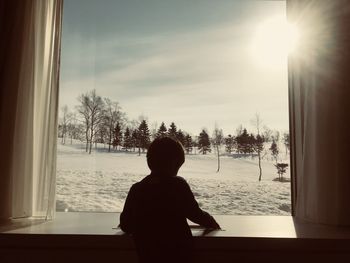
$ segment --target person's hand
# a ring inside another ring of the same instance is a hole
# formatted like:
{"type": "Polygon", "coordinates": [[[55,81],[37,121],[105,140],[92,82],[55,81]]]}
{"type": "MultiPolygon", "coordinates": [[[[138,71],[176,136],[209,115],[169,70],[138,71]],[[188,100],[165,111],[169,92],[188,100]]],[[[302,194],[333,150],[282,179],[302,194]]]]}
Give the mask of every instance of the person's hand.
{"type": "Polygon", "coordinates": [[[222,230],[221,229],[221,228],[219,224],[215,221],[214,224],[214,229],[222,230]]]}
{"type": "Polygon", "coordinates": [[[221,230],[221,227],[220,226],[212,216],[212,221],[210,226],[209,226],[205,229],[204,230],[202,234],[202,236],[205,236],[212,232],[217,230],[221,230]]]}
{"type": "Polygon", "coordinates": [[[214,218],[215,217],[211,217],[212,221],[211,219],[211,223],[209,227],[207,228],[214,230],[220,230],[221,228],[220,226],[214,218]]]}

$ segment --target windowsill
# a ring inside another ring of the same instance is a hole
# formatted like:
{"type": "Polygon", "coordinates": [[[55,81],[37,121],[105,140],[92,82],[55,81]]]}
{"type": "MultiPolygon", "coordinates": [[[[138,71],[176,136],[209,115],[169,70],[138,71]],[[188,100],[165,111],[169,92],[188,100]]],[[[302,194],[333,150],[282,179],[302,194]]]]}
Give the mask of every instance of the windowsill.
{"type": "MultiPolygon", "coordinates": [[[[238,262],[280,262],[281,258],[289,260],[285,262],[309,262],[316,260],[323,262],[350,262],[350,228],[338,228],[297,222],[292,216],[230,216],[219,215],[215,217],[225,231],[216,231],[203,235],[203,229],[192,228],[195,244],[194,261],[203,263],[210,262],[222,263],[234,258],[238,262]]],[[[111,229],[118,224],[119,213],[57,213],[56,219],[52,221],[32,220],[25,219],[13,220],[10,224],[0,227],[0,256],[1,262],[21,262],[33,260],[38,263],[47,262],[47,257],[42,257],[43,254],[56,257],[54,262],[111,262],[111,259],[126,263],[137,263],[137,258],[135,248],[131,237],[119,230],[111,229]]]]}
{"type": "MultiPolygon", "coordinates": [[[[215,251],[227,251],[231,253],[244,250],[254,253],[260,251],[270,251],[295,253],[297,251],[305,253],[305,251],[337,253],[350,253],[350,228],[338,228],[297,222],[292,216],[240,216],[218,215],[214,216],[225,231],[216,231],[203,235],[203,229],[196,228],[192,229],[195,241],[196,250],[215,253],[215,251]]],[[[94,249],[110,249],[114,251],[135,251],[132,239],[120,230],[111,228],[118,225],[119,213],[70,213],[57,213],[55,220],[46,222],[24,219],[13,220],[12,224],[0,228],[0,248],[13,249],[73,249],[77,250],[94,249]]]]}
{"type": "MultiPolygon", "coordinates": [[[[196,239],[219,238],[245,238],[264,239],[268,238],[289,239],[343,239],[350,240],[350,228],[340,228],[299,222],[290,216],[244,216],[222,215],[216,215],[215,217],[224,231],[213,231],[209,233],[204,233],[204,229],[196,227],[192,227],[192,232],[196,239]]],[[[130,238],[120,230],[111,228],[119,225],[119,213],[103,213],[71,212],[67,213],[61,212],[57,212],[55,220],[44,222],[41,220],[36,220],[22,219],[12,220],[11,224],[0,227],[0,234],[25,234],[48,235],[90,236],[111,236],[115,238],[120,237],[124,239],[130,238]]]]}

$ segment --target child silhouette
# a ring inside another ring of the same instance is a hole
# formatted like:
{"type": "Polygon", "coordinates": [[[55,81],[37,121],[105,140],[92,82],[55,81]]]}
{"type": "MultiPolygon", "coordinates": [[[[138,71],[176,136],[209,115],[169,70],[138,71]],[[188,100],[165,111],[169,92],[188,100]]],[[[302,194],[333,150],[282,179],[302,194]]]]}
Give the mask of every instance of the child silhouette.
{"type": "Polygon", "coordinates": [[[152,173],[139,182],[134,184],[130,189],[126,199],[123,211],[120,216],[120,226],[123,231],[132,235],[135,243],[140,262],[191,262],[193,244],[192,235],[186,219],[207,228],[220,229],[219,225],[211,215],[200,209],[189,186],[185,180],[177,175],[179,169],[185,161],[185,156],[183,148],[180,142],[169,137],[164,137],[153,140],[149,148],[147,154],[147,163],[152,173]]]}

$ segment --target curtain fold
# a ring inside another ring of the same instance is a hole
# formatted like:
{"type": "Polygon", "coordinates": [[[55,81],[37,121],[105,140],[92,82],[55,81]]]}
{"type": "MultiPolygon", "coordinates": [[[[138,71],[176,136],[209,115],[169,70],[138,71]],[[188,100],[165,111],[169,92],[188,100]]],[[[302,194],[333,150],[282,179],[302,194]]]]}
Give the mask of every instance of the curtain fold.
{"type": "Polygon", "coordinates": [[[34,27],[35,37],[35,48],[34,53],[35,57],[34,74],[34,119],[33,117],[34,129],[34,148],[33,155],[34,159],[33,166],[33,203],[34,215],[41,216],[52,217],[54,213],[55,191],[56,156],[58,101],[59,67],[59,63],[62,5],[62,1],[51,1],[36,1],[36,14],[34,27]]]}
{"type": "Polygon", "coordinates": [[[37,216],[52,218],[55,210],[55,189],[56,155],[58,92],[60,43],[62,6],[63,2],[59,0],[50,0],[44,1],[36,0],[31,1],[10,1],[2,6],[5,16],[1,29],[2,39],[6,39],[5,53],[1,57],[1,96],[0,135],[6,142],[1,151],[1,162],[0,166],[2,171],[1,182],[5,182],[0,189],[5,191],[1,192],[0,209],[0,218],[11,218],[37,216]]]}
{"type": "Polygon", "coordinates": [[[298,25],[300,37],[298,50],[289,57],[289,88],[291,133],[293,192],[292,196],[294,215],[298,218],[315,223],[321,223],[335,225],[350,225],[350,153],[349,149],[350,121],[350,32],[348,28],[350,21],[350,3],[345,0],[335,0],[331,1],[323,0],[287,0],[287,13],[289,21],[298,25]]]}

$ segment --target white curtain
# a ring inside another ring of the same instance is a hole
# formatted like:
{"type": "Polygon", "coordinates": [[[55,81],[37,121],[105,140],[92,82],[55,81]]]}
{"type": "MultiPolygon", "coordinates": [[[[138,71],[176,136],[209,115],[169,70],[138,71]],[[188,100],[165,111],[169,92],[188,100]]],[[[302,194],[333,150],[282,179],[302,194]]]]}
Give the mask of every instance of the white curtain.
{"type": "Polygon", "coordinates": [[[0,218],[11,218],[37,216],[53,218],[55,209],[55,190],[57,119],[60,44],[62,5],[62,0],[34,0],[32,1],[13,1],[3,4],[4,16],[1,31],[2,39],[6,41],[4,51],[1,55],[1,72],[0,137],[7,142],[1,150],[1,170],[4,171],[1,178],[0,211],[0,218]]]}
{"type": "Polygon", "coordinates": [[[300,37],[298,50],[289,57],[289,82],[292,164],[293,181],[292,185],[294,216],[315,223],[321,223],[335,225],[350,225],[350,99],[350,2],[346,0],[287,0],[287,18],[298,26],[300,37]]]}

